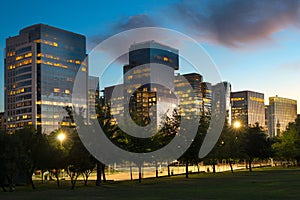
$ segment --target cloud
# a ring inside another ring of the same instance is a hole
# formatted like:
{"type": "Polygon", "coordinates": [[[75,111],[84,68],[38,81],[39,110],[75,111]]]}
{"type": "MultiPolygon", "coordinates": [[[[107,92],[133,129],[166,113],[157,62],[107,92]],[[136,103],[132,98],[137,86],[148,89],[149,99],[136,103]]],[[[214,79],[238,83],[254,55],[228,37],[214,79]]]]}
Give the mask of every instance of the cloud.
{"type": "Polygon", "coordinates": [[[112,23],[112,25],[107,33],[103,33],[91,36],[89,39],[89,49],[92,49],[98,44],[109,37],[118,33],[131,29],[143,27],[148,27],[157,26],[154,19],[148,15],[146,14],[139,14],[137,15],[120,18],[120,20],[116,22],[112,23]]]}
{"type": "Polygon", "coordinates": [[[202,1],[202,3],[197,3],[194,1],[185,1],[173,5],[173,11],[169,14],[175,18],[182,24],[196,35],[204,37],[222,44],[226,46],[233,46],[237,47],[245,45],[249,43],[264,40],[270,40],[273,33],[275,33],[289,26],[299,26],[300,12],[300,4],[298,0],[290,0],[286,1],[282,0],[274,0],[270,1],[264,0],[249,0],[245,1],[241,0],[229,0],[221,2],[219,1],[202,1]]]}
{"type": "Polygon", "coordinates": [[[200,1],[192,0],[184,0],[171,5],[158,7],[156,10],[151,11],[147,14],[139,14],[123,18],[118,21],[113,23],[107,33],[90,37],[90,43],[97,44],[110,36],[126,30],[135,28],[157,26],[171,28],[188,34],[200,41],[210,42],[220,44],[229,47],[246,47],[253,44],[261,42],[271,42],[273,34],[291,26],[299,27],[300,23],[300,0],[244,0],[230,0],[218,1],[204,0],[200,1]]]}
{"type": "Polygon", "coordinates": [[[290,62],[279,64],[277,68],[277,69],[285,72],[294,72],[292,73],[299,72],[300,70],[300,60],[295,60],[290,62]]]}

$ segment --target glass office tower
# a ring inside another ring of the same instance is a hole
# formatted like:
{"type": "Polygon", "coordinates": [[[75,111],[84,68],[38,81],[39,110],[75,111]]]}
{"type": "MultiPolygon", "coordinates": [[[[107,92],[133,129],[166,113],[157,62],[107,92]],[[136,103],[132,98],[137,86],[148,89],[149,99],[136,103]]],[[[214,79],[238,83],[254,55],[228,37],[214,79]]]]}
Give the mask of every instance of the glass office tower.
{"type": "Polygon", "coordinates": [[[129,64],[124,66],[124,98],[129,104],[129,111],[123,110],[130,113],[135,122],[140,125],[148,125],[152,119],[158,128],[161,121],[161,115],[167,113],[171,114],[179,102],[176,97],[172,92],[174,89],[174,71],[177,70],[179,65],[178,50],[154,41],[147,41],[145,42],[137,43],[130,46],[129,51],[129,64]]]}
{"type": "Polygon", "coordinates": [[[5,109],[7,120],[7,127],[8,131],[13,131],[28,125],[33,125],[44,133],[48,133],[60,127],[66,113],[63,106],[71,106],[71,98],[73,85],[76,74],[82,64],[86,66],[81,69],[87,72],[87,64],[83,62],[86,57],[86,43],[85,36],[42,24],[38,24],[22,29],[18,35],[13,37],[6,38],[5,61],[5,109]]]}
{"type": "Polygon", "coordinates": [[[297,116],[297,102],[298,101],[290,99],[276,96],[274,97],[269,97],[269,105],[267,110],[268,120],[268,132],[270,137],[279,136],[282,132],[286,130],[286,128],[290,122],[294,122],[297,116]]]}
{"type": "Polygon", "coordinates": [[[264,94],[256,92],[250,91],[241,91],[237,92],[232,92],[231,95],[231,99],[232,113],[231,111],[232,119],[232,123],[239,121],[242,125],[246,126],[250,125],[251,126],[256,125],[254,124],[259,123],[260,126],[264,127],[265,125],[265,115],[264,98],[264,94]]]}

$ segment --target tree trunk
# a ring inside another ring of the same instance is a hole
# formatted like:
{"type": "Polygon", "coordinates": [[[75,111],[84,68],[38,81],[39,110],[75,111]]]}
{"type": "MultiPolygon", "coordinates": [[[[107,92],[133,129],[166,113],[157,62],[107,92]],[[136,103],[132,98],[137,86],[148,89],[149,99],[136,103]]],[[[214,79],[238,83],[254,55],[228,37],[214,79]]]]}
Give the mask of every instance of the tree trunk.
{"type": "Polygon", "coordinates": [[[252,161],[253,160],[249,159],[249,171],[252,172],[252,161]]]}
{"type": "Polygon", "coordinates": [[[83,173],[84,183],[85,186],[87,186],[88,180],[90,174],[87,172],[85,173],[83,173]]]}
{"type": "Polygon", "coordinates": [[[102,170],[101,163],[99,162],[97,162],[96,169],[97,177],[96,182],[96,186],[100,186],[101,185],[101,181],[102,175],[101,176],[102,170]]]}
{"type": "Polygon", "coordinates": [[[34,189],[35,191],[36,188],[32,179],[32,174],[28,173],[27,174],[28,178],[30,183],[32,187],[32,189],[34,189]]]}
{"type": "Polygon", "coordinates": [[[143,167],[140,165],[138,166],[139,170],[139,183],[141,183],[142,175],[141,168],[143,167]]]}
{"type": "Polygon", "coordinates": [[[167,167],[168,173],[168,177],[170,177],[170,165],[168,163],[167,167]]]}
{"type": "Polygon", "coordinates": [[[157,163],[155,163],[156,167],[156,178],[158,178],[158,167],[157,163]]]}
{"type": "Polygon", "coordinates": [[[131,182],[133,180],[132,167],[130,164],[130,174],[131,182]]]}
{"type": "Polygon", "coordinates": [[[139,183],[141,183],[142,175],[141,170],[141,166],[139,165],[138,169],[139,167],[139,183]]]}
{"type": "Polygon", "coordinates": [[[186,172],[186,176],[184,177],[189,178],[189,176],[188,172],[189,174],[188,169],[188,164],[189,164],[187,160],[186,163],[185,167],[186,169],[185,168],[186,172]]]}
{"type": "Polygon", "coordinates": [[[58,174],[58,170],[55,171],[55,176],[57,180],[57,186],[60,187],[60,183],[58,174]]]}
{"type": "Polygon", "coordinates": [[[105,169],[105,165],[103,163],[102,165],[102,171],[103,181],[105,184],[106,180],[105,169]]]}
{"type": "Polygon", "coordinates": [[[233,173],[234,172],[233,169],[232,163],[230,159],[229,158],[228,162],[230,166],[231,172],[233,173]]]}
{"type": "Polygon", "coordinates": [[[212,169],[213,167],[213,173],[217,173],[216,172],[215,160],[213,160],[212,169]]]}

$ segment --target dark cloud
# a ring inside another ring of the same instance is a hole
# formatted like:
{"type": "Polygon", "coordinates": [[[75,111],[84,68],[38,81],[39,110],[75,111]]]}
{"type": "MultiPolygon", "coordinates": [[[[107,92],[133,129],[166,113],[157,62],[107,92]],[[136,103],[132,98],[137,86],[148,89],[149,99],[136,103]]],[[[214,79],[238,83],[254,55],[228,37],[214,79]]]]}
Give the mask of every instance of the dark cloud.
{"type": "Polygon", "coordinates": [[[117,23],[114,27],[115,30],[120,32],[121,31],[127,30],[130,29],[144,27],[148,27],[155,26],[155,20],[147,15],[145,14],[141,14],[139,15],[131,16],[124,21],[122,20],[117,23]]]}
{"type": "Polygon", "coordinates": [[[194,2],[196,1],[185,1],[173,5],[173,12],[169,14],[175,17],[182,24],[196,35],[203,36],[228,46],[240,46],[255,41],[269,39],[272,34],[292,25],[299,26],[300,4],[298,0],[229,0],[226,1],[210,1],[199,3],[194,2]]]}
{"type": "Polygon", "coordinates": [[[203,0],[185,0],[166,7],[158,7],[158,9],[148,14],[140,14],[120,19],[112,25],[106,34],[97,35],[90,37],[90,47],[92,47],[110,36],[126,30],[135,28],[157,26],[175,29],[184,32],[201,41],[206,41],[215,42],[230,47],[238,47],[247,46],[257,42],[268,41],[272,40],[272,35],[290,26],[299,27],[300,21],[300,0],[225,0],[221,1],[203,0]]]}
{"type": "Polygon", "coordinates": [[[101,33],[96,35],[91,36],[89,39],[89,49],[92,49],[98,44],[102,41],[115,34],[131,29],[143,27],[151,27],[156,25],[155,20],[149,16],[145,14],[141,14],[137,15],[131,16],[124,18],[122,18],[118,21],[111,24],[113,24],[110,28],[109,32],[105,33],[101,33]]]}

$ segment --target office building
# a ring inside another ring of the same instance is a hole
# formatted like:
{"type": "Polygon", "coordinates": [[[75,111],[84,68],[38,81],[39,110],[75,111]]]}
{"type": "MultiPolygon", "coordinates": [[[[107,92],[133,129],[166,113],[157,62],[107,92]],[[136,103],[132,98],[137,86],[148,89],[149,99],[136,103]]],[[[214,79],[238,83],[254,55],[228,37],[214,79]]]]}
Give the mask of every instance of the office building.
{"type": "Polygon", "coordinates": [[[182,75],[178,74],[175,77],[175,92],[178,96],[180,99],[180,105],[185,105],[185,109],[184,113],[181,109],[181,116],[185,116],[190,117],[189,115],[193,115],[195,114],[200,116],[203,112],[202,111],[202,98],[201,87],[201,83],[203,79],[201,75],[196,73],[188,73],[190,74],[186,74],[182,75]],[[192,90],[188,88],[191,86],[192,90]]]}
{"type": "Polygon", "coordinates": [[[267,110],[268,120],[268,132],[270,137],[279,136],[284,131],[285,131],[289,123],[294,122],[297,117],[297,102],[298,101],[290,99],[276,96],[274,97],[269,97],[269,105],[267,110]]]}
{"type": "Polygon", "coordinates": [[[231,112],[232,118],[232,123],[238,122],[242,124],[244,126],[252,126],[256,124],[257,122],[260,126],[264,127],[265,125],[265,111],[264,98],[264,94],[256,92],[250,91],[240,91],[238,92],[231,92],[231,104],[232,108],[231,112]]]}
{"type": "Polygon", "coordinates": [[[206,116],[210,116],[211,115],[212,107],[212,84],[208,82],[201,82],[200,87],[201,92],[202,96],[202,110],[206,116]]]}
{"type": "Polygon", "coordinates": [[[52,131],[59,128],[64,118],[68,115],[63,107],[67,106],[71,106],[72,99],[71,99],[74,80],[81,65],[83,65],[82,70],[87,73],[88,71],[87,65],[84,61],[86,57],[86,41],[85,36],[42,24],[38,24],[22,29],[18,35],[13,37],[6,38],[5,61],[5,113],[7,117],[7,130],[11,132],[27,125],[33,125],[43,133],[49,134],[52,131]]]}
{"type": "Polygon", "coordinates": [[[230,97],[231,93],[231,84],[229,82],[225,81],[223,82],[222,82],[212,86],[212,91],[217,90],[218,87],[223,85],[224,87],[225,102],[226,116],[226,120],[229,125],[231,125],[231,117],[232,119],[231,112],[231,101],[230,97]]]}
{"type": "Polygon", "coordinates": [[[179,68],[178,57],[178,50],[154,41],[145,41],[147,42],[138,43],[131,45],[129,49],[129,64],[124,66],[124,100],[129,103],[129,111],[127,111],[125,107],[125,112],[129,112],[137,124],[144,125],[149,124],[151,120],[155,123],[157,128],[162,121],[161,117],[164,113],[170,115],[177,106],[178,100],[172,92],[174,89],[174,71],[179,68]]]}
{"type": "Polygon", "coordinates": [[[100,105],[99,88],[99,78],[94,76],[88,76],[88,102],[88,119],[96,119],[97,117],[97,108],[98,110],[100,105]]]}

